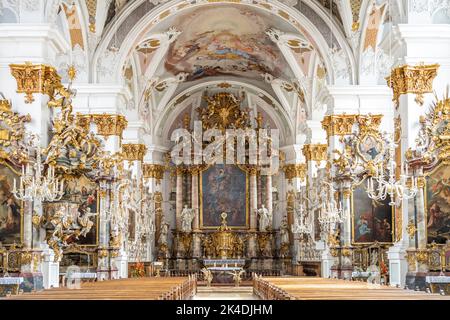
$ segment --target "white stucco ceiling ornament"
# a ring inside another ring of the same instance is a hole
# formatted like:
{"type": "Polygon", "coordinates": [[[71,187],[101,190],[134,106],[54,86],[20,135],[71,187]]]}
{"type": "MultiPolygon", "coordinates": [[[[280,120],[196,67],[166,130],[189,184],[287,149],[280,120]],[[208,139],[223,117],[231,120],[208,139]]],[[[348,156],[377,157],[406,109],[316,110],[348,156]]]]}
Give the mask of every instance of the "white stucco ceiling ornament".
{"type": "Polygon", "coordinates": [[[292,7],[297,5],[298,4],[298,0],[277,0],[280,2],[288,6],[291,6],[292,7]]]}
{"type": "Polygon", "coordinates": [[[97,66],[97,72],[99,79],[100,82],[114,82],[115,79],[113,79],[115,68],[117,62],[118,52],[115,50],[109,49],[105,51],[104,52],[97,66]]]}
{"type": "Polygon", "coordinates": [[[336,79],[341,80],[347,81],[350,79],[349,68],[349,62],[344,50],[334,48],[331,52],[332,61],[336,79]]]}
{"type": "Polygon", "coordinates": [[[165,3],[171,1],[169,0],[149,0],[149,2],[156,6],[156,5],[165,3]]]}

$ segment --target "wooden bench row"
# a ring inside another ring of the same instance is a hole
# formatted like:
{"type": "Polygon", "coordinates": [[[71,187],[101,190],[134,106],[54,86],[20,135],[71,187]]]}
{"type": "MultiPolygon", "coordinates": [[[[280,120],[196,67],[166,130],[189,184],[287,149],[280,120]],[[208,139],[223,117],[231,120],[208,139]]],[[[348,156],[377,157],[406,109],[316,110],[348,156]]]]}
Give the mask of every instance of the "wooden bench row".
{"type": "Polygon", "coordinates": [[[255,275],[253,281],[254,294],[265,300],[363,300],[431,300],[442,299],[449,300],[450,297],[422,292],[418,292],[381,285],[377,285],[353,281],[307,277],[263,278],[259,276],[255,275]]]}
{"type": "Polygon", "coordinates": [[[190,299],[197,293],[197,279],[194,275],[186,278],[164,277],[122,279],[97,282],[83,283],[80,289],[56,288],[45,290],[41,292],[8,297],[8,299],[21,300],[185,300],[190,299]]]}

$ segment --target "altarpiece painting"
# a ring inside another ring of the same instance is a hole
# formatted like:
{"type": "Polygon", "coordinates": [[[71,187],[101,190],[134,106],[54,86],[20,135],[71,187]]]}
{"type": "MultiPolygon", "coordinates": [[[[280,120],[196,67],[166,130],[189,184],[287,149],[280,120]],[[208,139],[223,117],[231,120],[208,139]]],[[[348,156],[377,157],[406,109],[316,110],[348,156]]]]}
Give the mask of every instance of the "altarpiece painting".
{"type": "Polygon", "coordinates": [[[430,172],[426,179],[426,206],[427,228],[427,240],[429,244],[433,242],[440,244],[445,244],[450,238],[450,166],[446,165],[442,165],[430,172]]]}
{"type": "Polygon", "coordinates": [[[21,243],[21,232],[22,216],[21,211],[22,209],[21,202],[16,199],[12,193],[14,180],[19,181],[19,175],[7,165],[1,163],[0,168],[0,244],[7,246],[15,243],[17,244],[21,243]]]}
{"type": "Polygon", "coordinates": [[[234,165],[229,165],[217,164],[202,172],[201,177],[201,211],[200,220],[202,228],[218,228],[221,224],[221,213],[225,211],[228,215],[227,223],[230,228],[248,228],[247,191],[247,179],[246,172],[234,165]]]}
{"type": "Polygon", "coordinates": [[[389,204],[390,201],[389,196],[383,201],[375,201],[369,198],[365,189],[365,185],[361,184],[353,190],[352,199],[352,239],[354,244],[364,244],[376,242],[383,243],[391,243],[393,240],[393,209],[389,204]]]}
{"type": "Polygon", "coordinates": [[[97,184],[93,182],[83,175],[79,177],[66,176],[64,180],[64,195],[60,201],[45,204],[44,212],[47,217],[52,217],[59,210],[71,217],[73,221],[79,221],[79,219],[89,220],[94,222],[86,236],[81,236],[77,239],[70,239],[66,242],[69,244],[75,241],[78,245],[87,246],[97,245],[98,239],[99,202],[98,195],[97,184]]]}

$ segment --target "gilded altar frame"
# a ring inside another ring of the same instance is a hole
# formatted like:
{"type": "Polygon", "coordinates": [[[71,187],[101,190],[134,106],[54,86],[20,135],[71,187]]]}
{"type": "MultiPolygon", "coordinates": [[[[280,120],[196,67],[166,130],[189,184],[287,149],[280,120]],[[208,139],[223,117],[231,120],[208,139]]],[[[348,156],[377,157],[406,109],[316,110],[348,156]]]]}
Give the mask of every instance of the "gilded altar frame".
{"type": "MultiPolygon", "coordinates": [[[[24,231],[24,208],[25,202],[22,200],[20,200],[20,243],[16,243],[16,245],[23,245],[24,231]]],[[[13,167],[6,159],[2,158],[0,158],[0,165],[3,165],[9,169],[20,178],[22,174],[13,167]]],[[[9,244],[3,243],[2,242],[3,247],[9,247],[13,245],[15,244],[13,243],[9,244]]]]}
{"type": "MultiPolygon", "coordinates": [[[[440,163],[430,170],[425,172],[424,174],[423,185],[423,197],[424,207],[425,237],[428,245],[432,243],[430,242],[429,244],[428,240],[428,226],[427,228],[428,220],[428,197],[427,190],[428,182],[427,178],[428,178],[437,171],[445,167],[450,166],[450,164],[449,164],[445,162],[440,163]]],[[[445,244],[436,244],[439,246],[445,246],[445,244]]]]}
{"type": "Polygon", "coordinates": [[[351,242],[352,246],[365,246],[374,244],[376,242],[382,245],[390,245],[394,242],[395,236],[395,225],[394,227],[395,219],[395,206],[390,206],[391,208],[391,241],[389,242],[381,242],[377,241],[369,242],[355,242],[355,233],[354,235],[355,227],[355,221],[354,194],[354,189],[357,187],[361,186],[365,180],[364,180],[352,187],[350,196],[351,208],[351,242]]]}
{"type": "MultiPolygon", "coordinates": [[[[99,235],[100,213],[100,204],[101,200],[100,193],[100,188],[98,184],[94,181],[85,176],[84,176],[89,182],[94,184],[97,186],[95,187],[96,193],[96,208],[97,214],[95,217],[95,222],[96,220],[95,226],[96,234],[95,239],[95,243],[93,244],[80,244],[76,243],[76,245],[80,248],[93,248],[98,246],[99,244],[99,235]]],[[[59,203],[57,202],[64,203],[78,203],[74,201],[66,200],[59,200],[61,201],[53,202],[54,203],[59,203]]],[[[73,177],[74,179],[78,178],[78,179],[82,177],[78,177],[73,177]]],[[[45,210],[43,214],[46,214],[45,210]]],[[[49,203],[53,203],[51,202],[46,202],[49,203]]],[[[64,249],[63,252],[64,254],[64,249]]]]}
{"type": "MultiPolygon", "coordinates": [[[[246,182],[245,191],[245,226],[227,226],[233,230],[250,230],[249,202],[250,198],[249,191],[249,173],[241,168],[237,164],[233,164],[237,168],[245,172],[245,177],[246,182]]],[[[202,173],[212,167],[214,165],[210,165],[205,168],[199,171],[198,175],[199,175],[199,221],[199,226],[201,230],[216,230],[219,226],[204,226],[203,223],[203,182],[202,173]]]]}

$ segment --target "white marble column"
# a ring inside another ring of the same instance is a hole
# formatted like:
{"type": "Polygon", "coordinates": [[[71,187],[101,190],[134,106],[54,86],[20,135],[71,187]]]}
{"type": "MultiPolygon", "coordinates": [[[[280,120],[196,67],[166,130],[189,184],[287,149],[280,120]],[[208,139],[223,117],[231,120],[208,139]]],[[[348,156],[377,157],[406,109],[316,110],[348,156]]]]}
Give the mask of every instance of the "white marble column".
{"type": "Polygon", "coordinates": [[[250,178],[249,185],[250,207],[249,205],[250,213],[250,230],[251,234],[249,239],[248,248],[248,256],[251,258],[256,257],[256,242],[257,220],[257,189],[257,169],[252,167],[249,171],[250,178]]]}
{"type": "Polygon", "coordinates": [[[181,213],[183,209],[183,177],[184,169],[180,168],[177,168],[176,171],[176,228],[177,230],[181,230],[181,213]]]}
{"type": "Polygon", "coordinates": [[[201,240],[198,233],[200,230],[200,220],[199,213],[200,215],[199,204],[199,172],[196,168],[191,171],[192,181],[192,189],[191,193],[192,205],[192,209],[195,210],[195,214],[193,222],[193,228],[194,236],[193,243],[194,241],[193,251],[193,255],[196,259],[201,257],[201,240]]]}
{"type": "Polygon", "coordinates": [[[272,221],[269,222],[269,225],[272,229],[273,225],[273,208],[272,189],[272,177],[271,175],[267,175],[266,178],[266,207],[269,213],[272,218],[272,221]]]}

